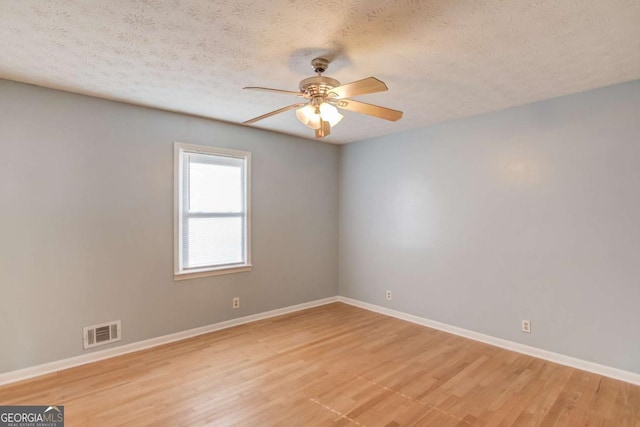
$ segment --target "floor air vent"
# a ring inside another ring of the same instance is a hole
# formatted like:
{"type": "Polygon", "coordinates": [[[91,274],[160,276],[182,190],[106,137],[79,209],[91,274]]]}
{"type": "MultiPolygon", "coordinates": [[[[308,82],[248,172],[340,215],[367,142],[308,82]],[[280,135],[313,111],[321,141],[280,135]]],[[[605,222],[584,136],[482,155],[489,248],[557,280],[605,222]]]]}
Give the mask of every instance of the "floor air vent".
{"type": "Polygon", "coordinates": [[[101,345],[107,344],[112,342],[121,340],[121,323],[119,320],[111,322],[87,327],[83,328],[83,336],[84,348],[86,349],[101,345]]]}

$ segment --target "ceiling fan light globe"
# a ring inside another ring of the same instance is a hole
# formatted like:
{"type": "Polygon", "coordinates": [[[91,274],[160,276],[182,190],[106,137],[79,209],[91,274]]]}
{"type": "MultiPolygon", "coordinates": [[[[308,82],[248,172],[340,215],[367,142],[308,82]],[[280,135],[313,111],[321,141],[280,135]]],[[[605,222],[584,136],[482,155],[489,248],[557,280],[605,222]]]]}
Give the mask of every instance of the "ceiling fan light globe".
{"type": "Polygon", "coordinates": [[[341,121],[344,116],[338,112],[337,108],[325,102],[323,102],[319,107],[320,111],[320,115],[323,121],[328,121],[331,127],[337,125],[341,121]]]}
{"type": "Polygon", "coordinates": [[[309,119],[309,121],[305,124],[312,129],[319,129],[321,126],[321,120],[319,115],[315,114],[309,119]]]}
{"type": "Polygon", "coordinates": [[[296,115],[299,121],[307,126],[312,129],[318,129],[320,126],[320,116],[316,112],[315,106],[307,105],[297,110],[296,111],[296,115]]]}

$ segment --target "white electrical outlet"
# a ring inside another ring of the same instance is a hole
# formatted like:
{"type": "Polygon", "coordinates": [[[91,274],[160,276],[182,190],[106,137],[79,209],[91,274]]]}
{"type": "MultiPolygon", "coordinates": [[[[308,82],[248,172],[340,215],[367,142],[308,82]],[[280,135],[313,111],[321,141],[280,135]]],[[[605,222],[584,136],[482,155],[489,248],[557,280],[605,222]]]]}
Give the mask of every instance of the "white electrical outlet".
{"type": "Polygon", "coordinates": [[[239,308],[240,306],[240,298],[238,297],[234,297],[232,301],[232,308],[235,309],[239,308]]]}
{"type": "Polygon", "coordinates": [[[386,300],[392,300],[392,292],[389,290],[387,290],[386,293],[386,300]]]}
{"type": "Polygon", "coordinates": [[[521,326],[522,332],[527,333],[531,333],[531,322],[528,320],[522,320],[521,322],[521,326]]]}

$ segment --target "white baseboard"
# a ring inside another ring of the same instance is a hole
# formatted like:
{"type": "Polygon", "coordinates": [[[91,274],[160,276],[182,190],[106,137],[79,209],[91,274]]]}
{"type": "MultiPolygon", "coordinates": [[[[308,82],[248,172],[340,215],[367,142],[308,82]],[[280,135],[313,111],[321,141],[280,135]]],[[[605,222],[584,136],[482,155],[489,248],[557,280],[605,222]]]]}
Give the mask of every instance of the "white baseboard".
{"type": "Polygon", "coordinates": [[[260,320],[332,303],[338,301],[338,297],[331,297],[322,299],[234,319],[163,336],[124,345],[117,347],[39,365],[0,374],[0,385],[16,382],[78,366],[165,344],[208,333],[260,320]]]}
{"type": "Polygon", "coordinates": [[[640,385],[640,374],[602,365],[515,342],[483,334],[436,321],[387,308],[346,297],[339,296],[337,301],[385,315],[460,336],[516,352],[528,355],[578,369],[590,372],[636,385],[640,385]]]}
{"type": "Polygon", "coordinates": [[[336,302],[341,302],[392,317],[407,321],[502,348],[608,377],[640,386],[640,374],[614,368],[495,337],[387,308],[341,296],[336,296],[230,320],[121,346],[35,366],[0,374],[0,385],[12,383],[90,363],[169,343],[204,334],[252,322],[336,302]]]}

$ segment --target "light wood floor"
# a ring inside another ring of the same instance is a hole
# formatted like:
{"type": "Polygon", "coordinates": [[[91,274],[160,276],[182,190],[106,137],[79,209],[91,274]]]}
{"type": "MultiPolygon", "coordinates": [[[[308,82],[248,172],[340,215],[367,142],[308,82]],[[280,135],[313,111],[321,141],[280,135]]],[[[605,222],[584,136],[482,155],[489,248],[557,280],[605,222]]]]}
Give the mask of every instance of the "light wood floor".
{"type": "Polygon", "coordinates": [[[342,304],[337,303],[226,330],[68,370],[0,388],[0,404],[64,404],[67,426],[167,425],[310,426],[511,426],[640,426],[640,387],[497,348],[342,304]]]}

